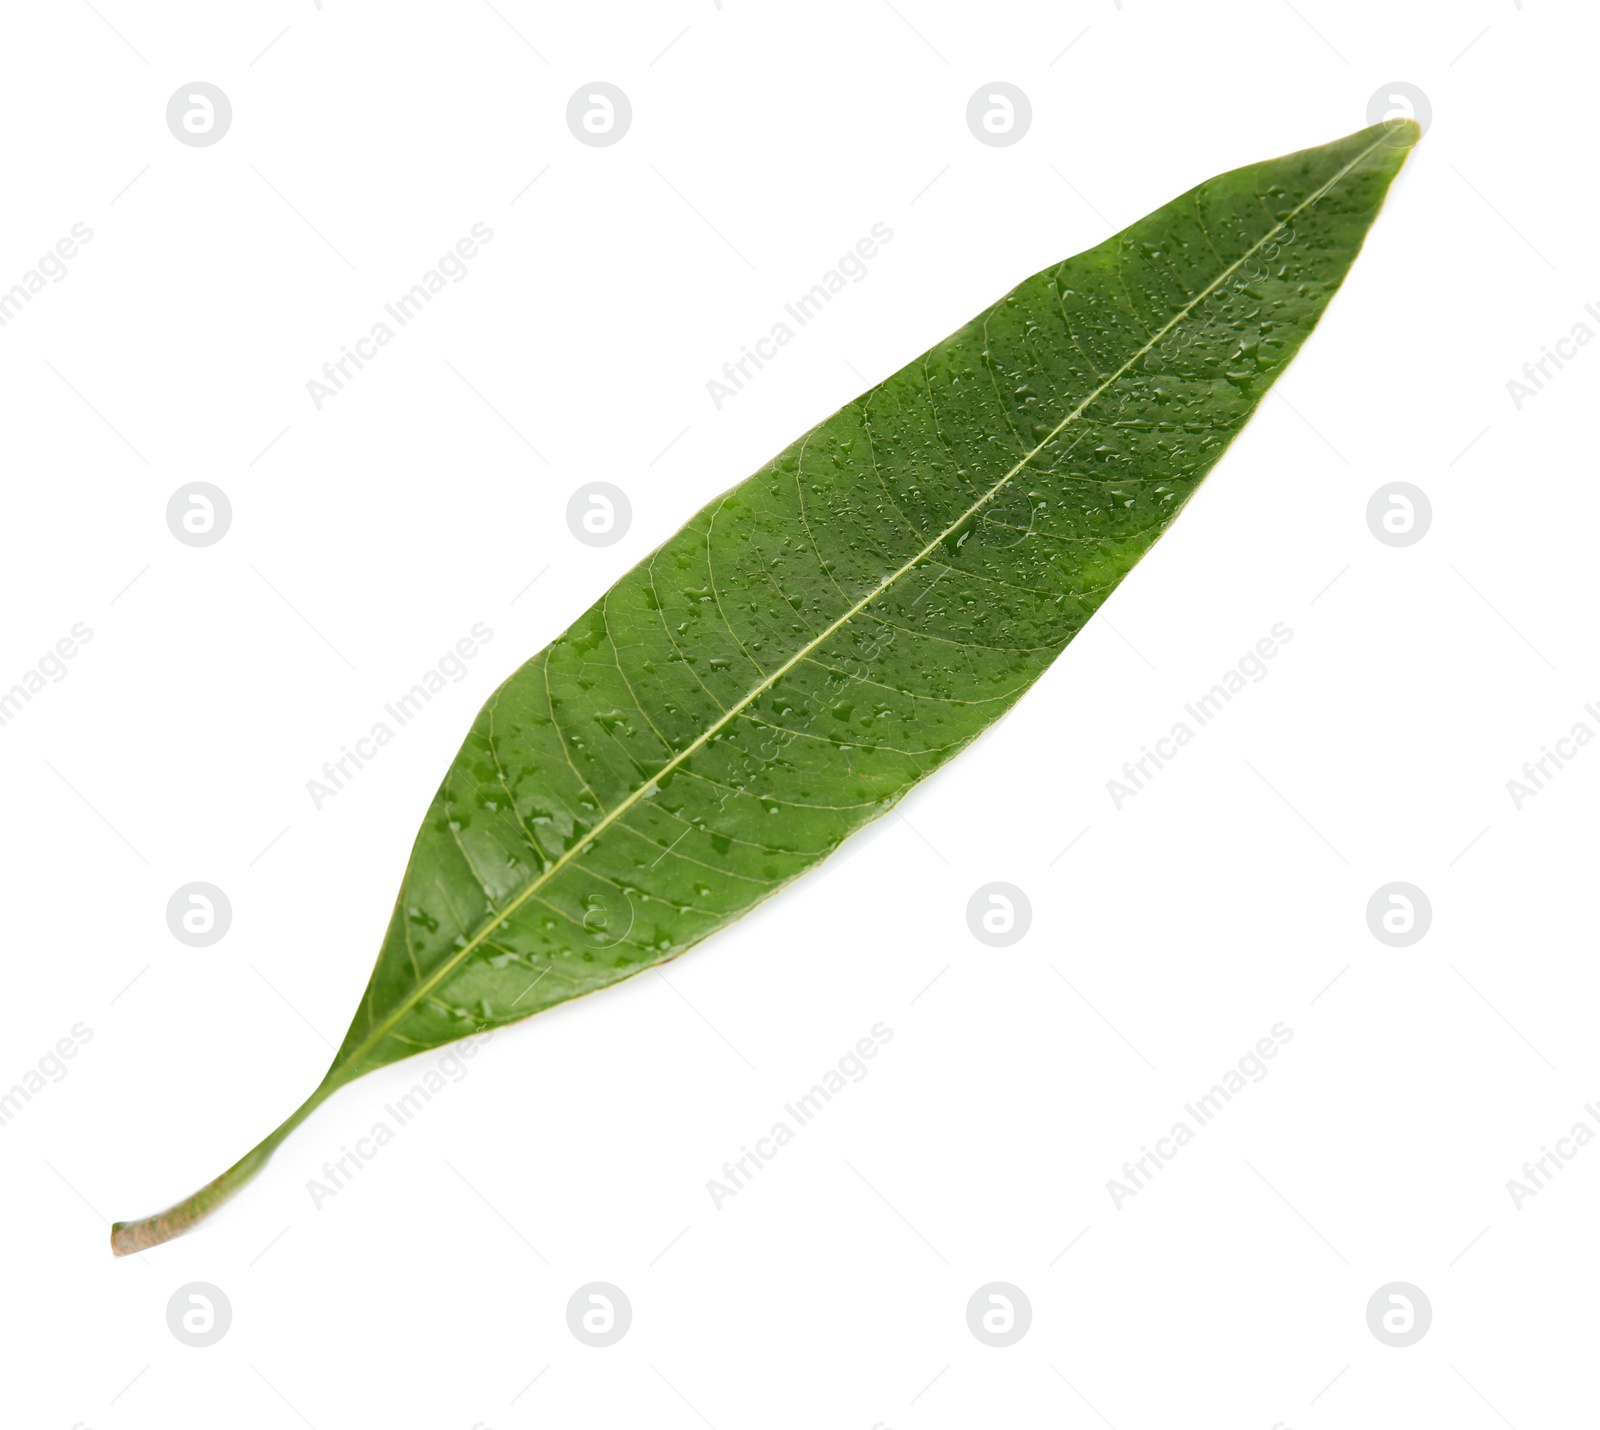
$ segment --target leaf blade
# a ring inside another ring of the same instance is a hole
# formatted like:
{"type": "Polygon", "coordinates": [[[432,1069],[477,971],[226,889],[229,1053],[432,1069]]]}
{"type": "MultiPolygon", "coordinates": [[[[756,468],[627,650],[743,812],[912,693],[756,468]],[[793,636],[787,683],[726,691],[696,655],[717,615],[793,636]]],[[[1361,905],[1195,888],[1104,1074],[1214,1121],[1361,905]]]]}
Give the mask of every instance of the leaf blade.
{"type": "MultiPolygon", "coordinates": [[[[442,782],[419,832],[373,975],[333,1066],[307,1105],[236,1167],[247,1178],[297,1120],[354,1077],[487,1026],[502,1026],[675,957],[798,877],[982,732],[1038,678],[1181,509],[1315,325],[1353,260],[1415,133],[1379,125],[1326,146],[1217,176],[1090,250],[1026,280],[978,318],[842,409],[699,513],[491,696],[442,782]]],[[[163,1240],[169,1223],[155,1217],[113,1229],[119,1252],[163,1240]]]]}

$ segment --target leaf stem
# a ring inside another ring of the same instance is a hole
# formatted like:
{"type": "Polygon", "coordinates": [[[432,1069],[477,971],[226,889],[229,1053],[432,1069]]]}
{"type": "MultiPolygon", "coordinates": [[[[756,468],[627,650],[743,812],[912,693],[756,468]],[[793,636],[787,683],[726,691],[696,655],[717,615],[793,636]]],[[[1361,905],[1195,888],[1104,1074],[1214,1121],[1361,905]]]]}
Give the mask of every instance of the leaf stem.
{"type": "Polygon", "coordinates": [[[326,1080],[284,1122],[228,1169],[189,1197],[158,1213],[133,1221],[113,1223],[110,1243],[115,1256],[121,1257],[158,1245],[185,1233],[224,1203],[252,1179],[265,1165],[281,1142],[342,1084],[326,1080]]]}

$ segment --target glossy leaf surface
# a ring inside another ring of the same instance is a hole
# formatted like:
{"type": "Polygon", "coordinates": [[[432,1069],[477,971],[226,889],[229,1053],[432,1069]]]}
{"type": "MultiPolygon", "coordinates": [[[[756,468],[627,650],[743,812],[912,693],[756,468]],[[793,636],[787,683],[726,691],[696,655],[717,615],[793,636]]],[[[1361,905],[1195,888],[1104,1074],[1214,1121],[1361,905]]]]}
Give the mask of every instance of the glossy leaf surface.
{"type": "Polygon", "coordinates": [[[675,957],[805,872],[1004,714],[1057,656],[1177,514],[1313,328],[1355,257],[1417,130],[1404,122],[1229,173],[1201,185],[1091,250],[1027,279],[982,315],[826,420],[702,511],[500,687],[482,710],[426,813],[367,992],[327,1077],[299,1112],[217,1181],[164,1214],[113,1229],[121,1253],[175,1236],[239,1186],[318,1102],[363,1073],[486,1027],[502,1026],[675,957]]]}

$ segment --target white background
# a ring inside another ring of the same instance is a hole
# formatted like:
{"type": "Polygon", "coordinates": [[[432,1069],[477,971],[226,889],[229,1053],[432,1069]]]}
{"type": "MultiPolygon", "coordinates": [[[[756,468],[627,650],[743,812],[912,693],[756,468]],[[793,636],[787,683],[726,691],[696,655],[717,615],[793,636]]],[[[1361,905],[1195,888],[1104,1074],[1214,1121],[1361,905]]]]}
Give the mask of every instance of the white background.
{"type": "Polygon", "coordinates": [[[25,1427],[896,1426],[1555,1426],[1593,1419],[1596,1146],[1517,1210],[1505,1184],[1600,1098],[1591,917],[1595,746],[1517,811],[1505,783],[1600,698],[1591,619],[1593,349],[1518,411],[1505,385],[1599,301],[1590,149],[1596,21],[1550,1],[1248,3],[665,0],[614,5],[68,4],[7,10],[5,287],[81,220],[95,237],[0,335],[6,473],[0,685],[9,686],[78,620],[94,639],[0,735],[10,933],[0,1033],[8,1085],[81,1021],[94,1037],[0,1135],[5,1213],[4,1420],[25,1427]],[[1398,79],[1427,93],[1434,119],[1320,330],[1175,527],[1003,725],[801,885],[669,968],[505,1031],[345,1189],[316,1209],[306,1187],[422,1070],[398,1065],[338,1095],[225,1211],[188,1238],[114,1262],[107,1221],[155,1211],[219,1173],[315,1086],[364,986],[418,819],[482,699],[703,502],[1036,269],[1083,249],[1213,173],[1362,128],[1371,95],[1398,79]],[[1119,812],[1105,783],[1278,621],[1295,633],[1262,680],[1119,812]],[[495,633],[468,673],[318,812],[305,784],[479,620],[495,633]],[[719,412],[705,384],[878,221],[895,232],[868,272],[719,412]],[[1269,1071],[1120,1211],[1105,1184],[1278,1021],[1295,1032],[1269,1071]],[[870,1070],[720,1211],[706,1183],[878,1021],[895,1031],[870,1070]],[[456,283],[319,412],[304,385],[480,220],[495,234],[456,283]],[[631,96],[634,126],[614,148],[584,148],[565,128],[567,96],[600,78],[631,96]],[[964,126],[968,96],[1001,79],[1032,97],[1033,129],[1013,148],[982,147],[964,126]],[[185,148],[165,128],[167,97],[198,78],[229,94],[234,124],[214,148],[185,148]],[[966,899],[990,879],[1026,890],[1034,922],[1022,943],[995,951],[967,932],[966,899]],[[226,890],[234,922],[221,944],[188,949],[167,932],[167,898],[192,879],[226,890]],[[234,523],[219,545],[191,550],[166,529],[167,498],[193,479],[227,491],[234,523]],[[625,1289],[635,1320],[614,1348],[580,1345],[564,1320],[572,1290],[597,1279],[625,1289]],[[595,479],[631,495],[633,528],[604,551],[568,535],[568,494],[595,479]],[[1435,1317],[1422,1342],[1394,1350],[1368,1332],[1367,1298],[1396,1279],[1424,1289],[1435,1317]],[[997,1351],[968,1332],[967,1298],[995,1279],[1023,1288],[1034,1310],[1026,1338],[997,1351]],[[1368,533],[1366,500],[1393,479],[1430,494],[1432,529],[1406,550],[1368,533]],[[1398,951],[1368,933],[1366,900],[1393,879],[1427,891],[1432,929],[1398,951]],[[167,1299],[194,1280],[226,1292],[233,1326],[206,1350],[168,1332],[167,1299]]]}

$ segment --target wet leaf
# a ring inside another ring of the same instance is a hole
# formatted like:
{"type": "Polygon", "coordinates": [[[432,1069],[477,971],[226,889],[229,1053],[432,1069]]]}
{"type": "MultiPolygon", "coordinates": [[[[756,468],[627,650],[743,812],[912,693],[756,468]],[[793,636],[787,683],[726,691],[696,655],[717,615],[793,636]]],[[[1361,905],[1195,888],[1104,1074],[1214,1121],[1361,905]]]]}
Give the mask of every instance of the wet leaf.
{"type": "Polygon", "coordinates": [[[954,755],[1022,697],[1178,513],[1312,329],[1346,274],[1418,130],[1404,120],[1212,179],[1094,248],[1024,281],[983,314],[829,418],[703,510],[497,690],[479,715],[424,818],[370,983],[326,1079],[285,1123],[213,1183],[162,1214],[113,1228],[113,1249],[125,1254],[180,1234],[248,1180],[293,1128],[334,1091],[373,1069],[601,988],[677,956],[800,876],[954,755]]]}

